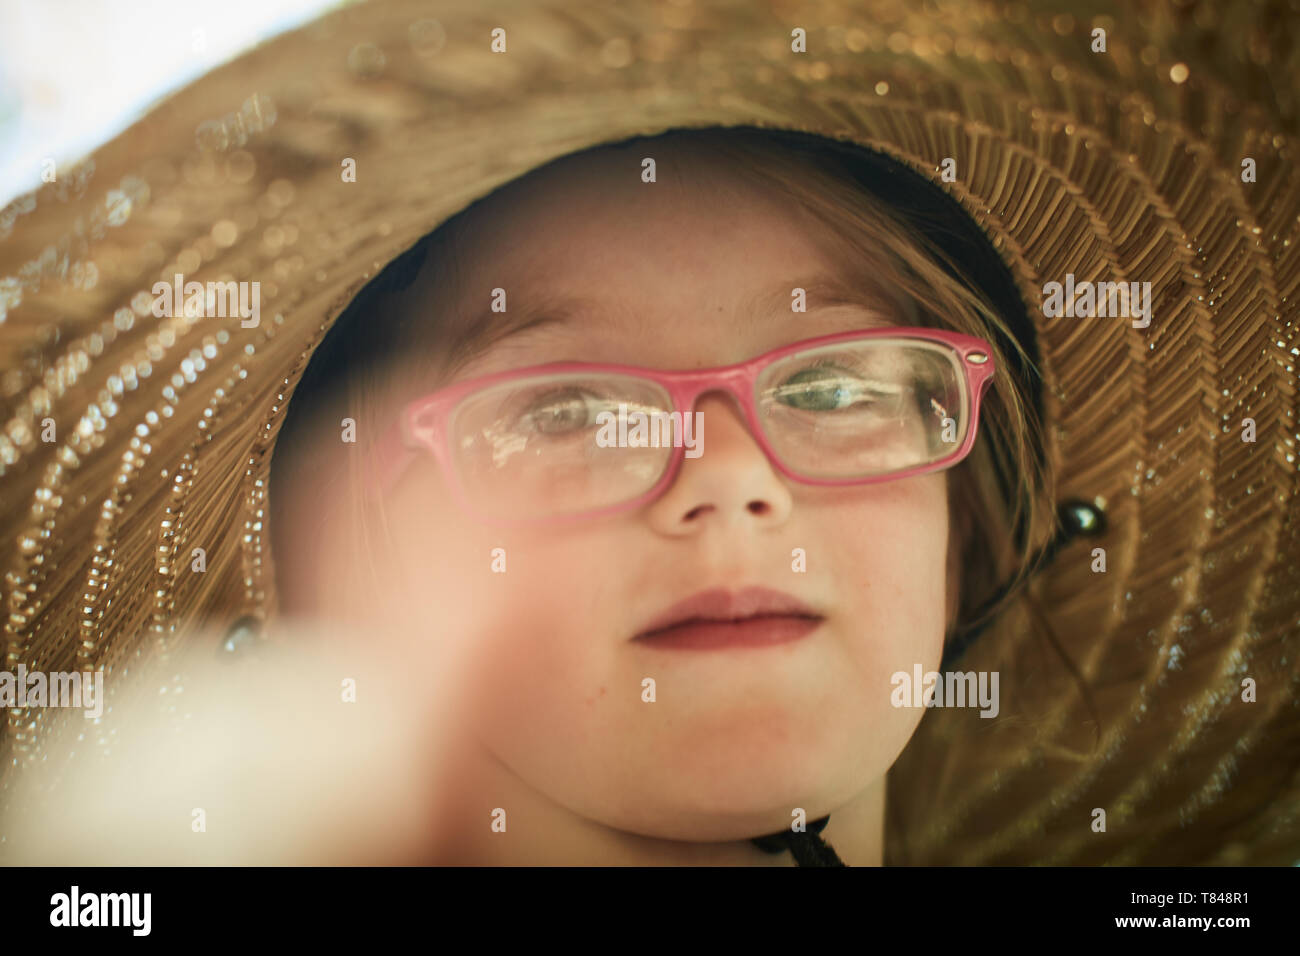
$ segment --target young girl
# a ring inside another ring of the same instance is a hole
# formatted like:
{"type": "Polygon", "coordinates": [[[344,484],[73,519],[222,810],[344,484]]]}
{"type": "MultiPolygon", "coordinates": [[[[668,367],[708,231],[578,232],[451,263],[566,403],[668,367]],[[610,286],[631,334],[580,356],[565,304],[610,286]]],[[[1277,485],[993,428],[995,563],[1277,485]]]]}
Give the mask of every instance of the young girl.
{"type": "Polygon", "coordinates": [[[364,289],[317,350],[291,401],[273,456],[270,518],[282,616],[355,623],[359,653],[386,634],[416,635],[416,668],[455,668],[464,706],[451,755],[441,761],[433,863],[793,864],[765,835],[815,830],[846,865],[882,863],[887,774],[926,711],[899,704],[893,675],[935,672],[959,628],[1022,572],[1051,519],[1030,350],[980,286],[994,275],[968,275],[924,233],[955,234],[961,224],[894,206],[880,157],[862,159],[794,134],[748,129],[681,130],[568,156],[499,189],[429,235],[364,289]],[[672,447],[605,447],[598,425],[627,408],[696,414],[698,453],[672,447]],[[690,380],[694,407],[677,407],[670,375],[729,368],[690,380]]]}

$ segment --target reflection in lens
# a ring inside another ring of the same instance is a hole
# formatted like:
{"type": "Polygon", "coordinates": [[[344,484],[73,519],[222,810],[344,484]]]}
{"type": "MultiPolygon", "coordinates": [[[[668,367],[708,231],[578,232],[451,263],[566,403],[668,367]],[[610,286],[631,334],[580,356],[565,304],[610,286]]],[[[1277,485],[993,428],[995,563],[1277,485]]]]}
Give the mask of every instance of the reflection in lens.
{"type": "Polygon", "coordinates": [[[460,480],[473,507],[482,513],[507,518],[538,518],[607,508],[648,492],[663,474],[672,456],[672,441],[649,447],[601,445],[602,421],[639,412],[651,419],[671,413],[670,397],[656,384],[631,376],[569,373],[505,382],[467,397],[452,413],[450,435],[460,480]]]}
{"type": "Polygon", "coordinates": [[[809,477],[840,479],[887,475],[937,462],[955,453],[965,439],[969,416],[965,382],[955,353],[945,346],[915,340],[882,338],[818,347],[773,362],[758,378],[756,400],[765,433],[779,456],[793,472],[809,477]]]}

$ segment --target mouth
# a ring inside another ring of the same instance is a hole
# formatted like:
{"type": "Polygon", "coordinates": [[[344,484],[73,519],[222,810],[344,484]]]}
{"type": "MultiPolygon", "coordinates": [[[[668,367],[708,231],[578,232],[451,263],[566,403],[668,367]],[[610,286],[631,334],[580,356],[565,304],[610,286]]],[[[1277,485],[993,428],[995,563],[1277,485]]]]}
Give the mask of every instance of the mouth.
{"type": "Polygon", "coordinates": [[[671,607],[655,618],[632,639],[639,644],[664,649],[697,650],[768,647],[788,643],[810,635],[826,618],[791,595],[769,589],[754,587],[734,592],[724,589],[703,591],[671,607]]]}

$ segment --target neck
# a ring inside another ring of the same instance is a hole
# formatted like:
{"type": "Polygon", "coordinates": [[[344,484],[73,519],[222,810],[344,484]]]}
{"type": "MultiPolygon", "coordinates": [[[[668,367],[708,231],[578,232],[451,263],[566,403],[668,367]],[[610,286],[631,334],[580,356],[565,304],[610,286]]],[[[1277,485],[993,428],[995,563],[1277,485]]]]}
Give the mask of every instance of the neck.
{"type": "MultiPolygon", "coordinates": [[[[795,866],[791,853],[768,854],[747,839],[710,843],[641,836],[601,824],[560,805],[531,787],[491,754],[472,744],[454,759],[454,770],[443,778],[453,781],[455,792],[444,794],[434,865],[509,866],[561,866],[620,865],[645,866],[795,866]],[[493,832],[491,825],[496,808],[506,811],[506,832],[493,832]]],[[[847,803],[830,810],[830,819],[821,834],[847,866],[877,866],[882,865],[885,780],[881,777],[847,803]]]]}
{"type": "Polygon", "coordinates": [[[832,811],[828,822],[821,832],[821,837],[832,846],[839,857],[848,866],[883,866],[886,777],[881,776],[846,804],[832,811]]]}

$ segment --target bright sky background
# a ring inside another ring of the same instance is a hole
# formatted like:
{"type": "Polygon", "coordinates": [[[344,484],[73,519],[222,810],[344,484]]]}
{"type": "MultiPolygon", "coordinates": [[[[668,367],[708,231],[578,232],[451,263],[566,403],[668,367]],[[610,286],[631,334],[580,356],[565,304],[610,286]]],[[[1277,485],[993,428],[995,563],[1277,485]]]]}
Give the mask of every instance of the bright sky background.
{"type": "Polygon", "coordinates": [[[0,205],[41,185],[41,160],[52,156],[61,170],[131,124],[167,94],[267,38],[308,21],[349,0],[0,0],[0,205]]]}

